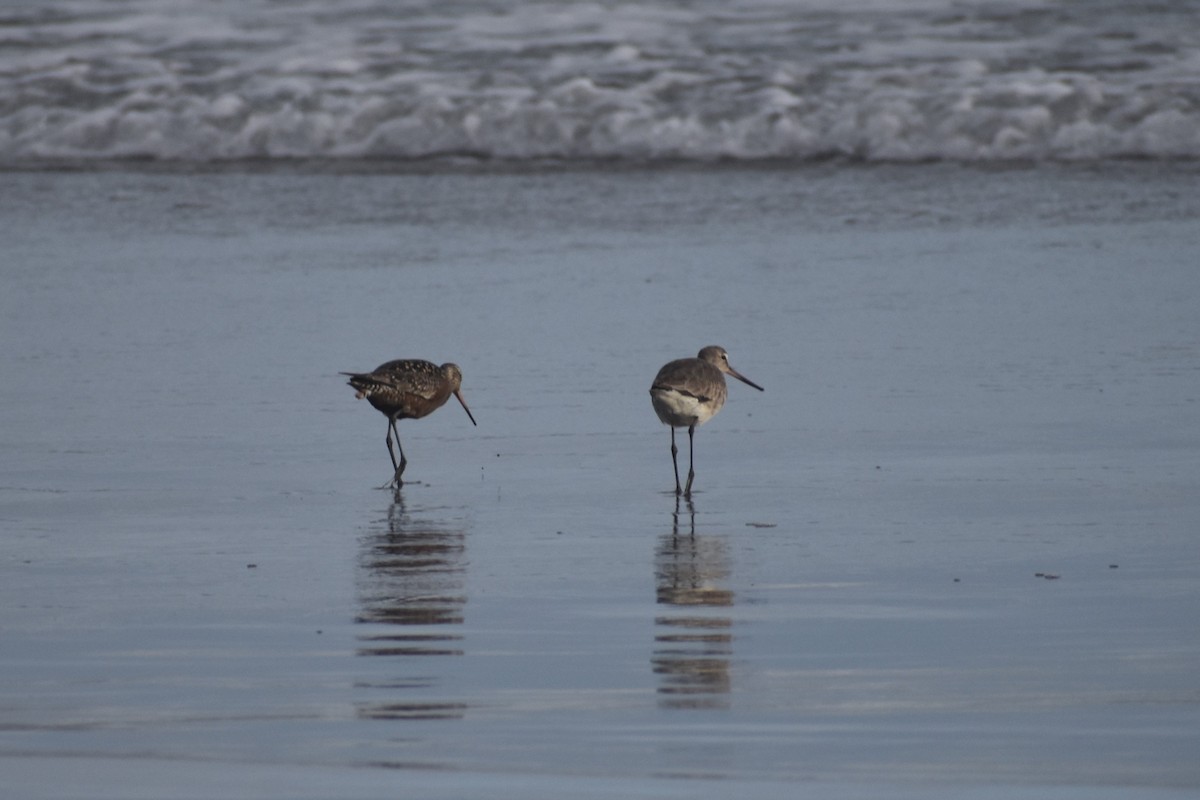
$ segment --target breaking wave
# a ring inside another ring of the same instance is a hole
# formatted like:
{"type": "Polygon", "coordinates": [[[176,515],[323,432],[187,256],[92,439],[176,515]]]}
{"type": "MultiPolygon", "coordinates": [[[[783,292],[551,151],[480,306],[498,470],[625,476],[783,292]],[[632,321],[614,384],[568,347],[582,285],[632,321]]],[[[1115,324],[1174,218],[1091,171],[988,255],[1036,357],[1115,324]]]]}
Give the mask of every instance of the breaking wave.
{"type": "Polygon", "coordinates": [[[829,3],[759,0],[687,3],[387,3],[380,0],[274,3],[269,0],[191,4],[149,0],[113,4],[99,0],[79,0],[1,12],[0,79],[10,88],[0,95],[0,165],[33,160],[143,158],[194,161],[291,158],[420,159],[451,157],[515,160],[808,160],[832,158],[899,161],[1089,160],[1119,158],[1193,159],[1200,149],[1200,4],[998,2],[954,5],[911,0],[829,3]]]}

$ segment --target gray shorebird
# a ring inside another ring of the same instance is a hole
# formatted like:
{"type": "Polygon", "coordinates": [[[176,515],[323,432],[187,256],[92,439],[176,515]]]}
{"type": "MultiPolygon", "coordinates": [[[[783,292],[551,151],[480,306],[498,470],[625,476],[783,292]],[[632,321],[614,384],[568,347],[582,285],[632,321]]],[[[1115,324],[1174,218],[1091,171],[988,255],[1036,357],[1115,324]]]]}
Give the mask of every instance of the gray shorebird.
{"type": "Polygon", "coordinates": [[[725,403],[727,390],[724,374],[730,375],[758,390],[764,389],[739,373],[729,363],[726,351],[721,346],[707,346],[700,350],[697,357],[671,361],[660,369],[650,389],[652,405],[660,420],[671,427],[671,450],[675,475],[675,493],[690,498],[694,475],[694,430],[719,412],[725,403]],[[678,427],[687,427],[689,438],[689,468],[686,485],[681,491],[674,430],[678,427]]]}
{"type": "Polygon", "coordinates": [[[366,398],[373,407],[388,417],[386,442],[394,469],[393,479],[381,488],[398,487],[402,485],[402,475],[407,464],[395,423],[401,419],[417,419],[427,416],[445,403],[452,394],[456,397],[473,423],[476,423],[461,393],[462,372],[456,364],[448,363],[438,366],[426,360],[394,360],[381,365],[369,373],[340,372],[349,377],[348,384],[356,390],[356,399],[366,398]],[[397,462],[392,446],[393,433],[401,460],[397,462]]]}

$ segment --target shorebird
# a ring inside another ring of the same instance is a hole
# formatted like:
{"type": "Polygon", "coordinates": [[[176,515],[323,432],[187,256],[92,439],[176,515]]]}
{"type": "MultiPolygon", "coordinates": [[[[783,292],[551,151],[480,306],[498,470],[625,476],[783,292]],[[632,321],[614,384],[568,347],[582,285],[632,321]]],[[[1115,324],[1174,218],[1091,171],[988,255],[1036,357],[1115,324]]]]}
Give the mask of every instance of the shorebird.
{"type": "Polygon", "coordinates": [[[725,373],[760,391],[764,389],[739,373],[729,364],[727,352],[721,346],[707,346],[700,350],[697,357],[671,361],[660,369],[650,389],[652,405],[660,420],[671,427],[671,450],[675,475],[675,493],[690,498],[694,475],[694,430],[719,412],[725,403],[727,392],[725,373]],[[687,426],[689,438],[689,468],[686,485],[681,491],[674,428],[687,426]]]}
{"type": "Polygon", "coordinates": [[[461,393],[462,372],[456,364],[448,363],[438,366],[426,360],[394,360],[381,365],[369,373],[340,372],[349,377],[349,385],[356,389],[356,399],[366,398],[373,407],[388,417],[386,442],[394,469],[393,479],[380,488],[400,487],[407,463],[395,423],[401,419],[418,419],[426,416],[443,405],[453,393],[475,426],[475,421],[461,393]],[[401,460],[397,463],[392,447],[394,433],[401,460]]]}

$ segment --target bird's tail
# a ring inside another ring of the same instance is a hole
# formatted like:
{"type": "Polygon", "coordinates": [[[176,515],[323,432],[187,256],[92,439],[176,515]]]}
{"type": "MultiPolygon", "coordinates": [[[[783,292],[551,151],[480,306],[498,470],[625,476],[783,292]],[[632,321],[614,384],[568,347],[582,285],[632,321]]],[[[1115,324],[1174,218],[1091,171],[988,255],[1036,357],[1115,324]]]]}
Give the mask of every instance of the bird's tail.
{"type": "Polygon", "coordinates": [[[347,384],[356,389],[355,399],[362,399],[370,394],[374,383],[369,374],[361,373],[339,372],[339,374],[350,377],[347,384]]]}

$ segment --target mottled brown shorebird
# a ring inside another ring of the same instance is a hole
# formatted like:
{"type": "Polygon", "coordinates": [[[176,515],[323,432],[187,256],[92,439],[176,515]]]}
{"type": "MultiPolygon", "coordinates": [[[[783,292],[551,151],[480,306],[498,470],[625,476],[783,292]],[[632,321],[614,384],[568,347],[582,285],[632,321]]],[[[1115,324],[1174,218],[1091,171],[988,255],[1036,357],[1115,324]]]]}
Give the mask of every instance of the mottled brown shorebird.
{"type": "Polygon", "coordinates": [[[660,369],[650,389],[651,400],[655,411],[660,420],[671,427],[671,450],[675,475],[675,493],[690,498],[694,475],[694,430],[719,412],[725,403],[727,390],[724,374],[730,375],[758,390],[764,389],[739,373],[729,364],[727,352],[721,346],[707,346],[700,350],[697,357],[671,361],[660,369]],[[686,485],[681,491],[674,428],[687,426],[689,437],[689,468],[686,485]]]}
{"type": "Polygon", "coordinates": [[[402,475],[407,464],[395,423],[401,419],[418,419],[426,416],[443,405],[452,394],[456,397],[473,423],[476,423],[461,393],[462,372],[456,364],[448,363],[438,366],[426,360],[394,360],[381,365],[369,373],[340,372],[349,377],[349,385],[357,390],[356,399],[366,398],[372,406],[388,417],[386,442],[394,469],[393,479],[380,488],[398,487],[402,485],[402,475]],[[401,460],[397,462],[392,446],[394,433],[401,460]]]}

